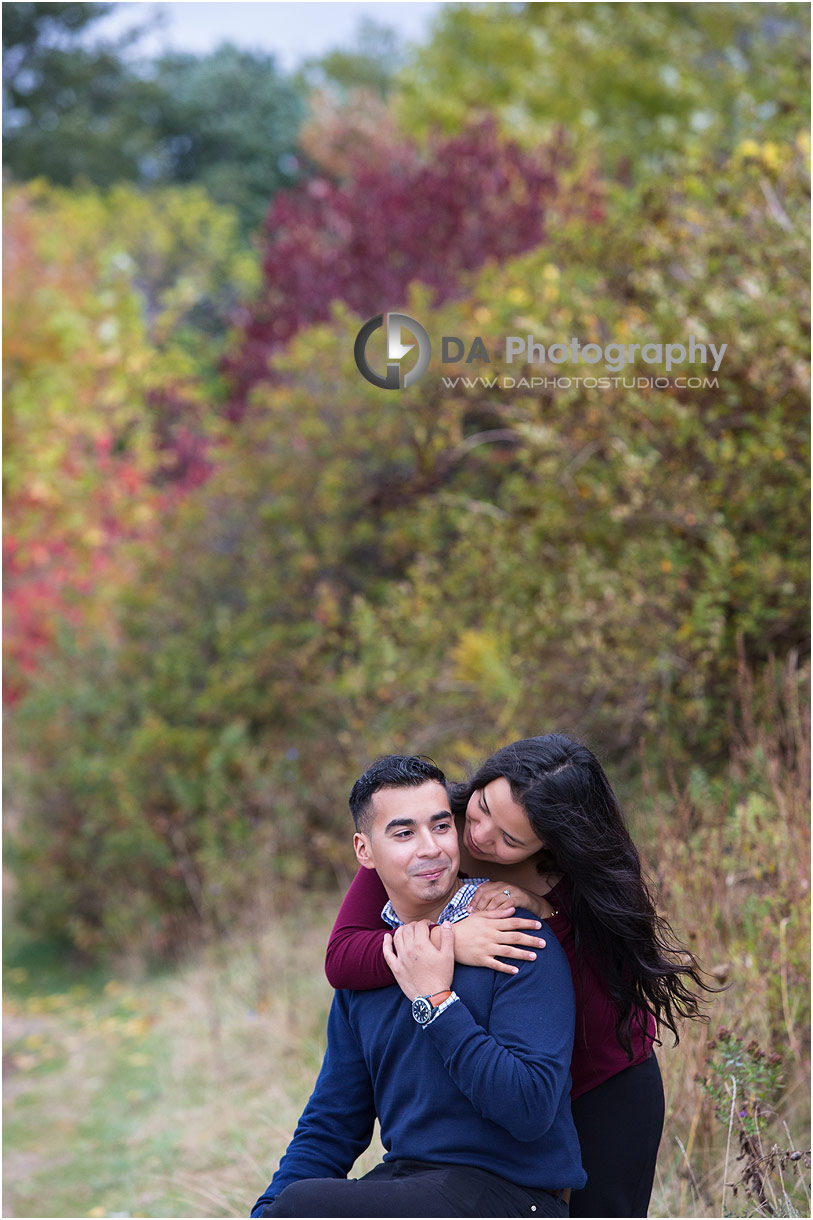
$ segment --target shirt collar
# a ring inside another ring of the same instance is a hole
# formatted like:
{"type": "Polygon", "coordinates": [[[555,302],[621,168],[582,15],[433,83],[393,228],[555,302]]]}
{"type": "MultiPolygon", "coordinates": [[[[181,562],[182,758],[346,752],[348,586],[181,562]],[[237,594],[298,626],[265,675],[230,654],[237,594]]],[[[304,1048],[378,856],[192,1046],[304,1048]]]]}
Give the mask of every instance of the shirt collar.
{"type": "MultiPolygon", "coordinates": [[[[458,922],[469,915],[467,907],[476,889],[489,878],[470,878],[465,880],[444,908],[435,922],[439,924],[445,922],[458,922]]],[[[381,912],[382,919],[394,928],[402,926],[403,922],[396,914],[389,900],[381,912]]]]}

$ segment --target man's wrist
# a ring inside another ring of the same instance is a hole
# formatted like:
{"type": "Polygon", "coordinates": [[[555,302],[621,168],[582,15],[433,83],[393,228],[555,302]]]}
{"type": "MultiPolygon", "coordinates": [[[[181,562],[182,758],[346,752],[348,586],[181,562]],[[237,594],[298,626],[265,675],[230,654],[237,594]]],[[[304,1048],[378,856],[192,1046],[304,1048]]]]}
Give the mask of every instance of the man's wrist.
{"type": "Polygon", "coordinates": [[[418,996],[412,1003],[412,1017],[420,1026],[426,1026],[434,1021],[452,1004],[460,999],[454,991],[444,991],[431,996],[418,996]]]}
{"type": "Polygon", "coordinates": [[[446,979],[441,981],[436,977],[432,979],[420,980],[414,977],[407,981],[407,986],[402,989],[410,1000],[420,997],[430,998],[443,993],[447,993],[453,989],[453,981],[450,973],[446,979]]]}

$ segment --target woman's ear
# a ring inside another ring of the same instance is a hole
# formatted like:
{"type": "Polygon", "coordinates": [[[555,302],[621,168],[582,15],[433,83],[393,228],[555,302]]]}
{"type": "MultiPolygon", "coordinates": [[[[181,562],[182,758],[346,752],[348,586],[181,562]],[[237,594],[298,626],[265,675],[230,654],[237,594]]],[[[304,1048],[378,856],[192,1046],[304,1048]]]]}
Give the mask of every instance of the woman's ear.
{"type": "Polygon", "coordinates": [[[369,869],[375,868],[369,836],[364,833],[358,832],[354,834],[353,844],[357,860],[362,867],[369,869]]]}

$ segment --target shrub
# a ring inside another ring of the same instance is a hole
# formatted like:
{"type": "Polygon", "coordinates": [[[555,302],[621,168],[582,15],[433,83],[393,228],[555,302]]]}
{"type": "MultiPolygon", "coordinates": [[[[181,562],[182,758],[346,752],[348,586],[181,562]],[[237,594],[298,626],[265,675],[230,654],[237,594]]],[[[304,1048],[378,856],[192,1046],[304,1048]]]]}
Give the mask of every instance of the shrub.
{"type": "MultiPolygon", "coordinates": [[[[19,718],[17,745],[31,775],[25,783],[26,919],[43,920],[35,895],[48,877],[64,922],[76,908],[75,888],[59,896],[60,875],[82,885],[83,938],[99,950],[140,934],[124,922],[129,904],[173,925],[228,923],[250,886],[343,873],[344,793],[374,754],[395,749],[434,753],[452,773],[511,737],[560,727],[588,738],[611,764],[632,766],[640,740],[658,741],[659,783],[692,767],[713,778],[729,755],[729,716],[741,663],[760,674],[775,656],[793,659],[806,640],[807,533],[797,505],[807,477],[806,300],[800,230],[806,211],[800,147],[738,149],[721,181],[698,164],[681,180],[652,183],[635,196],[617,195],[605,226],[559,215],[548,245],[483,272],[465,301],[435,306],[429,288],[415,286],[403,304],[432,334],[480,334],[493,354],[509,334],[650,342],[687,335],[732,342],[714,386],[654,392],[622,381],[599,393],[576,383],[557,393],[518,380],[512,393],[442,383],[437,356],[423,380],[400,394],[384,394],[358,376],[352,353],[360,318],[337,304],[329,322],[300,333],[274,360],[272,379],[254,388],[240,426],[218,444],[216,470],[163,513],[161,535],[145,548],[135,581],[117,600],[118,645],[105,657],[104,716],[117,733],[99,758],[94,716],[76,696],[97,662],[69,649],[56,659],[19,718]],[[84,817],[88,775],[97,777],[88,843],[73,834],[84,817]],[[36,727],[45,720],[65,726],[50,742],[36,727]]],[[[775,823],[773,796],[753,787],[738,803],[725,833],[760,850],[758,825],[775,823]]],[[[745,925],[777,915],[770,896],[756,889],[745,925]]],[[[786,950],[796,962],[798,936],[789,923],[786,950]]]]}
{"type": "MultiPolygon", "coordinates": [[[[242,321],[243,342],[224,364],[234,384],[233,416],[241,416],[250,387],[267,376],[269,357],[304,327],[330,318],[331,301],[342,301],[364,319],[405,301],[408,285],[417,280],[431,287],[436,303],[462,295],[468,273],[538,245],[546,236],[546,213],[559,188],[558,176],[568,163],[563,138],[525,153],[515,143],[499,139],[492,121],[486,119],[452,139],[434,142],[425,154],[406,138],[385,148],[376,142],[381,155],[374,159],[365,145],[353,141],[347,152],[341,180],[320,175],[276,196],[266,221],[267,241],[263,255],[264,288],[242,321]]],[[[598,187],[585,175],[568,193],[569,204],[597,220],[601,215],[598,187]]]]}

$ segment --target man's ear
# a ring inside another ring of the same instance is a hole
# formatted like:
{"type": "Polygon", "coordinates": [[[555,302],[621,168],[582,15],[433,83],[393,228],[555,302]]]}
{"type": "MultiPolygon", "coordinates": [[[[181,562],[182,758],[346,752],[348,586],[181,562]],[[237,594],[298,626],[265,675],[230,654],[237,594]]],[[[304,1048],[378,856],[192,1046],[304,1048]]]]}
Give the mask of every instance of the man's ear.
{"type": "Polygon", "coordinates": [[[353,842],[355,854],[358,861],[361,866],[368,869],[374,869],[375,865],[372,854],[371,842],[369,837],[366,833],[356,832],[354,836],[353,842]]]}

